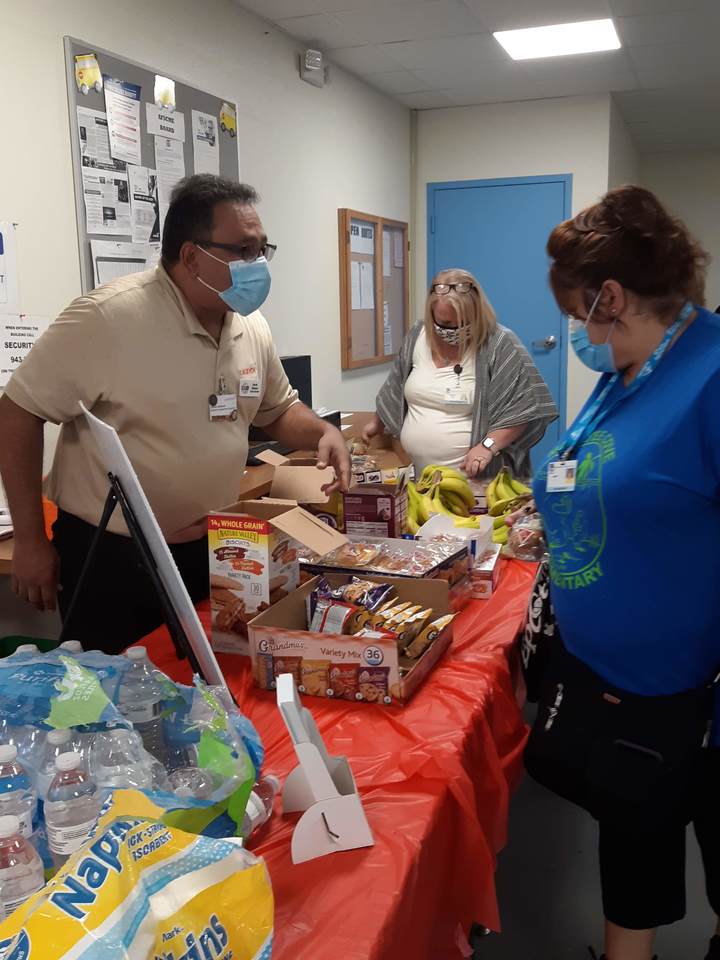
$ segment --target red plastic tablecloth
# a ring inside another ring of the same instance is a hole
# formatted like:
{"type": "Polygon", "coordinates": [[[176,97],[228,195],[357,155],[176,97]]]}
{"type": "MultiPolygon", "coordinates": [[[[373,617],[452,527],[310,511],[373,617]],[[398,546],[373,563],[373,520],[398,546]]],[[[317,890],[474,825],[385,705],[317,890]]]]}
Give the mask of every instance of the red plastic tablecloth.
{"type": "MultiPolygon", "coordinates": [[[[496,854],[505,844],[510,793],[519,779],[526,730],[515,696],[508,655],[522,622],[536,566],[513,561],[507,562],[497,592],[488,601],[473,601],[456,620],[454,645],[406,708],[388,708],[305,698],[331,753],[348,756],[375,840],[373,848],[336,854],[294,867],[290,859],[290,841],[295,817],[283,818],[277,811],[256,849],[266,860],[271,875],[276,905],[274,960],[456,960],[462,955],[456,941],[459,925],[466,931],[474,920],[496,930],[500,928],[494,878],[496,854]]],[[[220,654],[219,663],[242,711],[255,723],[267,750],[265,769],[284,778],[295,764],[294,752],[271,693],[254,689],[247,659],[220,654]]],[[[178,662],[164,627],[146,639],[154,662],[177,680],[190,681],[188,664],[178,662]]],[[[209,608],[200,608],[202,623],[208,628],[209,608]]]]}

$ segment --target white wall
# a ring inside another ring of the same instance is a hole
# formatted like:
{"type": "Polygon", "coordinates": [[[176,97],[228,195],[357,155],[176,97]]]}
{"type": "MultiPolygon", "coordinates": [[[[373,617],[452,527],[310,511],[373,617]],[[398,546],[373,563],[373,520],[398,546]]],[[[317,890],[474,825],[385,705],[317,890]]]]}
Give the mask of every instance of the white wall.
{"type": "Polygon", "coordinates": [[[329,85],[319,90],[299,80],[297,55],[302,46],[229,0],[161,0],[157,2],[100,0],[3,0],[0,33],[0,82],[4,135],[0,174],[0,216],[21,223],[19,255],[24,312],[55,316],[80,290],[62,37],[69,34],[238,102],[241,177],[258,188],[263,198],[259,209],[271,239],[280,246],[273,267],[273,289],[265,310],[281,353],[312,353],[317,404],[369,410],[388,369],[384,366],[342,376],[340,369],[337,207],[348,207],[403,220],[410,219],[409,111],[333,66],[329,85]]]}
{"type": "MultiPolygon", "coordinates": [[[[417,234],[415,238],[416,300],[420,310],[426,291],[426,187],[428,182],[437,181],[569,173],[573,174],[572,203],[574,212],[595,201],[606,191],[608,183],[610,100],[608,95],[591,96],[430,110],[418,113],[417,132],[417,174],[415,184],[415,202],[417,206],[417,234]]],[[[568,351],[567,417],[572,419],[597,379],[568,351]]]]}
{"type": "Polygon", "coordinates": [[[653,190],[672,211],[684,220],[693,234],[712,258],[708,273],[706,289],[706,301],[709,309],[714,310],[720,303],[720,151],[699,151],[650,154],[641,157],[640,182],[649,189],[653,190]]]}
{"type": "Polygon", "coordinates": [[[615,102],[611,98],[610,109],[609,152],[608,175],[608,188],[637,183],[639,176],[639,156],[626,124],[615,102]]]}

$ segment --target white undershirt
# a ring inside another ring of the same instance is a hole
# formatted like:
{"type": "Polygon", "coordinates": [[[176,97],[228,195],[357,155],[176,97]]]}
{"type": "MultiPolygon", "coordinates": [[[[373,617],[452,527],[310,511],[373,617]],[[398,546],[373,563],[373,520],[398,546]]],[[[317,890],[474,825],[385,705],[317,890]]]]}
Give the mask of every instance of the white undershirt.
{"type": "Polygon", "coordinates": [[[413,356],[413,368],[405,384],[404,394],[408,409],[403,425],[400,439],[403,447],[414,464],[417,476],[429,463],[458,467],[469,450],[475,399],[475,360],[467,355],[461,362],[462,370],[459,376],[454,371],[455,363],[438,369],[434,363],[425,330],[421,330],[415,346],[413,356]],[[462,402],[448,402],[448,397],[462,397],[462,402]]]}

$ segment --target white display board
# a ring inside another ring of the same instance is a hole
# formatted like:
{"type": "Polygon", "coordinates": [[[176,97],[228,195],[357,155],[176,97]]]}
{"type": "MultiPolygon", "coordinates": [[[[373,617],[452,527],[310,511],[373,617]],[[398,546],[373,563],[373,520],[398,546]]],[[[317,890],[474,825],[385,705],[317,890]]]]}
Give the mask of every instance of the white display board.
{"type": "Polygon", "coordinates": [[[207,682],[212,685],[219,685],[228,688],[207,637],[163,535],[133,467],[114,428],[93,415],[80,403],[82,410],[94,439],[97,444],[107,470],[119,480],[126,498],[146,539],[156,565],[157,571],[207,682]]]}

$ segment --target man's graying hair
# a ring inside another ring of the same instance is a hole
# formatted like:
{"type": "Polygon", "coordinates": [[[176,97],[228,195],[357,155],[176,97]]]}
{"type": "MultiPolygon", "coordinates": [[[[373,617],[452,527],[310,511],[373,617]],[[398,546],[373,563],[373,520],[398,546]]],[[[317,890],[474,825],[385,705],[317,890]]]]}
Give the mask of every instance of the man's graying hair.
{"type": "Polygon", "coordinates": [[[197,239],[205,239],[209,237],[213,224],[214,209],[220,203],[231,202],[243,205],[254,205],[260,200],[257,191],[250,185],[210,174],[196,174],[183,179],[174,187],[164,224],[162,240],[162,259],[168,263],[177,263],[183,243],[197,239]]]}

